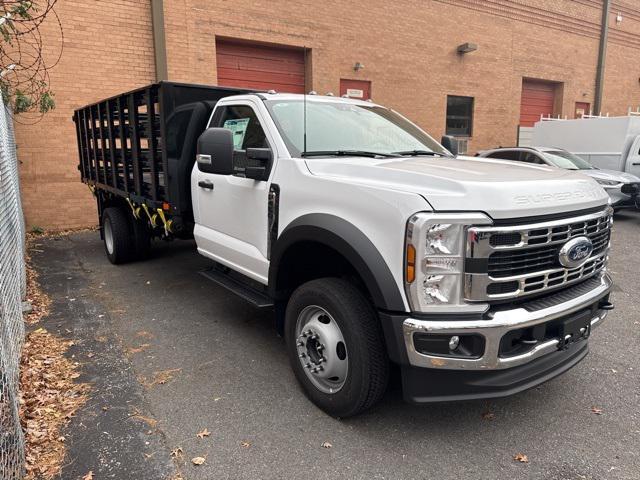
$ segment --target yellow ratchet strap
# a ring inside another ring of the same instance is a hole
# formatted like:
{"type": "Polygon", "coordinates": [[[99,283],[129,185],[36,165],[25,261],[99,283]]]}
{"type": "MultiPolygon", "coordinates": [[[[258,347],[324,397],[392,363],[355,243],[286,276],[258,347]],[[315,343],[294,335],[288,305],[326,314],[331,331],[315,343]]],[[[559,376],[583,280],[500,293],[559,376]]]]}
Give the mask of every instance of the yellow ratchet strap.
{"type": "Polygon", "coordinates": [[[151,223],[152,227],[156,227],[156,219],[157,215],[154,214],[153,216],[151,215],[149,210],[146,204],[143,203],[142,206],[143,210],[144,209],[148,216],[151,223]]]}
{"type": "Polygon", "coordinates": [[[134,205],[129,198],[127,198],[127,202],[128,202],[132,210],[133,214],[136,219],[140,219],[140,207],[135,207],[134,205]]]}
{"type": "Polygon", "coordinates": [[[165,234],[168,236],[171,231],[171,224],[167,221],[163,211],[161,208],[158,208],[157,211],[162,221],[164,226],[165,234]]]}

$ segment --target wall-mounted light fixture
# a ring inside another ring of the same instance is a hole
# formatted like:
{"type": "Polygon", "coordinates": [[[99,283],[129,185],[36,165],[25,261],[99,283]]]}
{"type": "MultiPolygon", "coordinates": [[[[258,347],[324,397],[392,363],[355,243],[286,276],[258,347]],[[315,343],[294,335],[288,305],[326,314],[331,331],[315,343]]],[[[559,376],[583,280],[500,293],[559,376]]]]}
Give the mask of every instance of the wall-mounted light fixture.
{"type": "Polygon", "coordinates": [[[622,13],[620,12],[618,12],[616,18],[616,23],[618,24],[622,23],[623,19],[622,13]]]}
{"type": "Polygon", "coordinates": [[[464,54],[476,51],[478,48],[477,44],[468,42],[463,44],[462,44],[457,47],[457,52],[460,54],[464,54]]]}
{"type": "Polygon", "coordinates": [[[353,67],[354,71],[358,71],[365,68],[364,64],[360,63],[361,62],[356,62],[353,67]]]}

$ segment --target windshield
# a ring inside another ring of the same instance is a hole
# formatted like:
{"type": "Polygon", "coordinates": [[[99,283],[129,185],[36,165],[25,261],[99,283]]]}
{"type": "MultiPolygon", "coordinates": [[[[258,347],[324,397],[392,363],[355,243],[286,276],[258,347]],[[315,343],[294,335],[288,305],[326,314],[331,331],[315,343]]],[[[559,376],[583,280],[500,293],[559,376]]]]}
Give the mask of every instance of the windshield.
{"type": "MultiPolygon", "coordinates": [[[[306,154],[324,154],[328,156],[333,154],[358,153],[387,155],[400,154],[430,154],[451,155],[440,144],[413,124],[392,111],[376,105],[367,106],[343,102],[306,101],[306,154]]],[[[265,103],[292,156],[301,156],[304,149],[304,101],[300,100],[270,100],[265,103]]]]}
{"type": "Polygon", "coordinates": [[[590,170],[595,168],[590,163],[574,154],[563,150],[556,150],[552,151],[546,151],[542,153],[548,161],[553,165],[560,168],[572,170],[590,170]]]}

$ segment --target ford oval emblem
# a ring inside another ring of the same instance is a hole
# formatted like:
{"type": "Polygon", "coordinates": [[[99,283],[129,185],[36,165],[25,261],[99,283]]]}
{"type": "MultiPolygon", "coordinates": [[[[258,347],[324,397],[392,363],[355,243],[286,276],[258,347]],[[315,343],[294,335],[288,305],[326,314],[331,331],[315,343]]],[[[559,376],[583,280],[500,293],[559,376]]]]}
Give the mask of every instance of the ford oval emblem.
{"type": "Polygon", "coordinates": [[[585,236],[581,236],[572,239],[563,245],[559,252],[559,261],[561,265],[567,268],[577,268],[583,265],[589,258],[593,250],[593,245],[590,239],[585,236]]]}

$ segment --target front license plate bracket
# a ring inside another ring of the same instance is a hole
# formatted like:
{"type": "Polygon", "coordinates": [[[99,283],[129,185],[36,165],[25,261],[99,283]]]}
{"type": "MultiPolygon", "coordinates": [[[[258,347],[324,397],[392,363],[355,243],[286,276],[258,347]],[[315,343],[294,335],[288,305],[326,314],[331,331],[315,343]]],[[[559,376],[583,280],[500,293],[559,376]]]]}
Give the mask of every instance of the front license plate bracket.
{"type": "Polygon", "coordinates": [[[571,317],[562,322],[560,330],[560,341],[559,348],[562,350],[569,348],[570,345],[581,340],[585,340],[590,336],[591,330],[591,312],[584,312],[584,313],[577,315],[571,317]]]}

